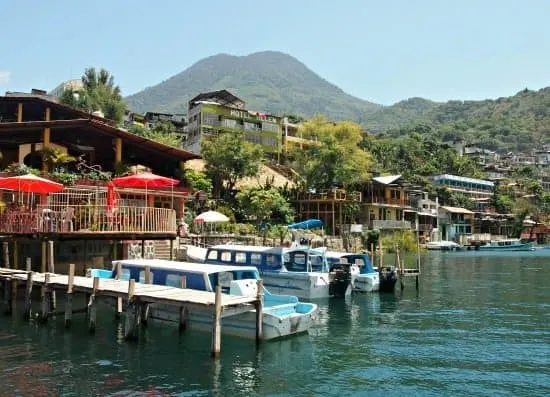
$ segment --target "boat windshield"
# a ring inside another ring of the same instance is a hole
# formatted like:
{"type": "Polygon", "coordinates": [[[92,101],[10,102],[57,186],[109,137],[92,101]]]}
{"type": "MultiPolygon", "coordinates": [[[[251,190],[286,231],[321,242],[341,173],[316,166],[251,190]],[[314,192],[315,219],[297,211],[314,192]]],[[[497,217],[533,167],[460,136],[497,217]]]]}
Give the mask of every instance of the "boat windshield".
{"type": "Polygon", "coordinates": [[[326,271],[326,260],[324,256],[318,253],[315,253],[311,251],[293,251],[284,254],[284,263],[287,271],[294,272],[321,272],[326,271]]]}
{"type": "Polygon", "coordinates": [[[241,280],[252,279],[256,280],[260,279],[259,273],[257,271],[249,270],[235,270],[231,271],[227,271],[214,273],[209,274],[210,283],[214,291],[218,284],[221,285],[223,293],[229,293],[230,289],[231,281],[236,280],[241,280]]]}

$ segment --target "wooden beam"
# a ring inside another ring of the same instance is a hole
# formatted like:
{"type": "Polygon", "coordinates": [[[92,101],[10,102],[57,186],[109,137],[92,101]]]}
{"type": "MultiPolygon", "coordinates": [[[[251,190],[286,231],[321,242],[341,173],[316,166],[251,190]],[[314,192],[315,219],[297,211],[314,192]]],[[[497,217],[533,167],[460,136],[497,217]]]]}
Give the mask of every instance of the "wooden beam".
{"type": "Polygon", "coordinates": [[[73,298],[74,282],[75,264],[70,263],[69,268],[69,272],[67,290],[66,294],[65,315],[64,317],[65,321],[65,327],[68,328],[70,327],[72,318],[72,308],[73,298]]]}
{"type": "MultiPolygon", "coordinates": [[[[183,306],[180,307],[179,320],[179,330],[182,331],[186,330],[188,325],[188,311],[187,307],[183,306]]],[[[181,285],[180,285],[182,289],[186,289],[186,276],[182,276],[181,283],[181,285]]]]}
{"type": "Polygon", "coordinates": [[[255,303],[256,309],[256,344],[260,343],[263,338],[263,280],[257,280],[257,302],[255,303]]]}
{"type": "MultiPolygon", "coordinates": [[[[115,315],[119,319],[123,310],[123,299],[122,297],[118,297],[116,298],[117,302],[117,307],[115,315]]],[[[122,270],[122,266],[121,262],[117,262],[116,267],[116,278],[121,281],[122,270]]]]}
{"type": "Polygon", "coordinates": [[[116,138],[115,139],[115,164],[123,162],[122,161],[122,147],[123,141],[122,143],[122,138],[118,137],[116,138]]]}
{"type": "Polygon", "coordinates": [[[49,292],[50,274],[46,272],[45,276],[44,283],[41,290],[41,310],[40,321],[44,323],[48,321],[48,317],[50,312],[50,299],[49,292]]]}
{"type": "Polygon", "coordinates": [[[15,240],[13,242],[13,267],[14,269],[18,269],[19,267],[19,247],[18,242],[19,241],[15,240]]]}
{"type": "Polygon", "coordinates": [[[25,304],[24,319],[30,319],[32,316],[32,298],[33,278],[33,274],[30,270],[30,258],[27,258],[27,278],[26,285],[25,304]]]}
{"type": "MultiPolygon", "coordinates": [[[[48,272],[53,273],[55,273],[54,254],[55,256],[54,247],[54,241],[49,240],[47,243],[47,264],[48,272]]],[[[53,288],[50,292],[51,306],[50,310],[56,311],[56,293],[54,289],[53,288]]]]}
{"type": "Polygon", "coordinates": [[[3,241],[2,244],[2,266],[6,268],[10,268],[9,253],[9,244],[7,241],[3,241]]]}
{"type": "MultiPolygon", "coordinates": [[[[142,325],[146,326],[147,324],[148,319],[150,310],[150,307],[148,303],[144,303],[141,307],[142,311],[142,316],[141,321],[142,325]]],[[[150,266],[146,266],[145,269],[145,284],[151,284],[152,282],[152,274],[150,266]]]]}
{"type": "Polygon", "coordinates": [[[93,289],[89,299],[88,308],[88,324],[90,333],[94,333],[96,328],[97,307],[97,299],[96,295],[98,291],[99,285],[99,277],[93,277],[93,289]]]}
{"type": "Polygon", "coordinates": [[[23,123],[23,103],[18,103],[17,114],[17,122],[21,123],[22,121],[23,123]]]}
{"type": "Polygon", "coordinates": [[[221,303],[222,298],[221,291],[221,287],[219,284],[216,286],[215,305],[215,309],[213,315],[212,343],[212,352],[211,350],[212,357],[216,358],[219,357],[221,349],[221,314],[222,310],[221,303]]]}

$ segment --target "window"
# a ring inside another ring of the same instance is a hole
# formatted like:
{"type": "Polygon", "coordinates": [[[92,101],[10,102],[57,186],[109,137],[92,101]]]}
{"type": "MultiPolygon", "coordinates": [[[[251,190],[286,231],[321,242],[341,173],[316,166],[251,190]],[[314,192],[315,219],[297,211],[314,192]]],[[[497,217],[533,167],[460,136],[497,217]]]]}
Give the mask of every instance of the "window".
{"type": "Polygon", "coordinates": [[[254,266],[262,264],[261,263],[261,254],[257,253],[251,253],[250,256],[250,264],[254,266]]]}
{"type": "Polygon", "coordinates": [[[265,255],[265,261],[268,266],[273,267],[279,265],[278,257],[275,255],[271,254],[269,255],[265,255]]]}
{"type": "Polygon", "coordinates": [[[218,258],[218,251],[216,250],[212,250],[208,252],[208,256],[207,259],[212,260],[217,260],[218,258]]]}
{"type": "Polygon", "coordinates": [[[278,132],[278,125],[276,124],[264,122],[262,122],[261,125],[263,131],[278,132]]]}
{"type": "Polygon", "coordinates": [[[120,280],[126,280],[126,281],[130,280],[130,270],[126,268],[123,268],[121,272],[122,273],[120,277],[117,278],[120,280]]]}
{"type": "Polygon", "coordinates": [[[206,284],[205,286],[204,276],[201,274],[188,273],[184,275],[180,274],[168,274],[166,278],[166,285],[168,286],[180,288],[183,277],[185,276],[186,280],[186,287],[189,289],[206,290],[206,284]]]}
{"type": "Polygon", "coordinates": [[[242,264],[246,263],[246,253],[242,252],[236,252],[235,255],[235,263],[240,264],[238,263],[242,264]]]}
{"type": "Polygon", "coordinates": [[[226,118],[222,119],[222,124],[221,122],[222,127],[234,129],[238,128],[237,127],[237,121],[232,119],[224,119],[226,118]]]}
{"type": "MultiPolygon", "coordinates": [[[[139,282],[141,283],[145,283],[145,270],[141,270],[139,274],[139,282]]],[[[154,273],[155,272],[151,271],[151,278],[150,283],[153,284],[154,284],[154,273]]]]}
{"type": "Polygon", "coordinates": [[[223,262],[231,262],[231,252],[226,252],[228,251],[221,253],[221,258],[219,259],[223,262]]]}
{"type": "Polygon", "coordinates": [[[215,114],[211,113],[203,113],[203,124],[214,126],[220,125],[219,124],[219,116],[215,114]]]}
{"type": "Polygon", "coordinates": [[[255,123],[245,122],[243,124],[245,130],[250,131],[256,131],[260,129],[258,124],[255,123]]]}

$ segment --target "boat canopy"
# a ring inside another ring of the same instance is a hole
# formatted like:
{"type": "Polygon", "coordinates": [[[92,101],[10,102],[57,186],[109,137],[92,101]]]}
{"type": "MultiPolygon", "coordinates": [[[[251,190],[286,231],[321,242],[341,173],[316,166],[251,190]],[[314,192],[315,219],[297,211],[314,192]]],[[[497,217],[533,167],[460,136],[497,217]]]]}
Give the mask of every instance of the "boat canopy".
{"type": "Polygon", "coordinates": [[[296,223],[291,224],[287,226],[290,229],[303,229],[322,228],[323,224],[321,220],[317,219],[309,219],[304,221],[296,223]]]}

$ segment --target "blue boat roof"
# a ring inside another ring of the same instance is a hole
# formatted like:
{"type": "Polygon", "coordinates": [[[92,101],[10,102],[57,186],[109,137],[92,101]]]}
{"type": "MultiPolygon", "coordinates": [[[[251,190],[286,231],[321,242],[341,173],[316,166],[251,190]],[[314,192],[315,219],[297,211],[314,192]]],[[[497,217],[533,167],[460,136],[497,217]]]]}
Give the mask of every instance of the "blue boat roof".
{"type": "Polygon", "coordinates": [[[149,267],[152,269],[172,270],[191,273],[204,274],[211,274],[230,271],[241,271],[245,270],[258,272],[256,266],[243,266],[221,265],[212,265],[200,263],[181,262],[157,259],[128,259],[122,260],[113,261],[113,267],[116,267],[117,262],[123,265],[142,268],[149,267]]]}
{"type": "Polygon", "coordinates": [[[218,245],[215,245],[208,248],[210,250],[214,249],[221,250],[233,251],[246,252],[251,252],[258,253],[256,252],[266,253],[281,254],[284,248],[280,247],[260,246],[253,246],[234,244],[222,244],[218,245]]]}
{"type": "Polygon", "coordinates": [[[323,227],[323,224],[321,220],[317,219],[310,219],[296,223],[291,224],[287,226],[290,229],[306,229],[319,228],[323,227]]]}

